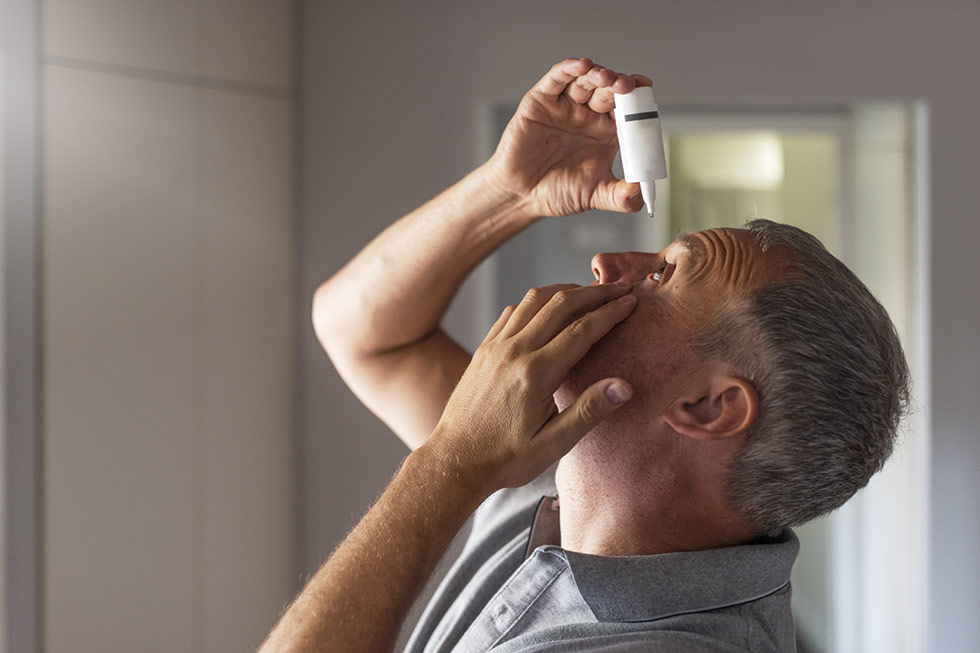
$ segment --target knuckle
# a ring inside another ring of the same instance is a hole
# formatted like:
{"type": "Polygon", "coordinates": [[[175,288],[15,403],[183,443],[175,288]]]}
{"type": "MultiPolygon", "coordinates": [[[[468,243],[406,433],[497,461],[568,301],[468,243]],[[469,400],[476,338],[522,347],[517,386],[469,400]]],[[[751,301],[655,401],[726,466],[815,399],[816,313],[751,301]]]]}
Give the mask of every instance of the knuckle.
{"type": "Polygon", "coordinates": [[[500,345],[501,356],[506,360],[515,360],[521,356],[522,348],[518,341],[514,339],[508,339],[500,345]]]}
{"type": "Polygon", "coordinates": [[[560,290],[552,296],[551,301],[556,305],[562,305],[568,303],[572,298],[570,292],[567,290],[560,290]]]}
{"type": "Polygon", "coordinates": [[[530,393],[534,382],[535,372],[526,364],[516,365],[513,371],[512,383],[513,390],[522,396],[530,393]]]}
{"type": "Polygon", "coordinates": [[[593,424],[598,422],[602,416],[601,408],[597,401],[593,397],[580,403],[579,411],[578,411],[580,420],[587,424],[593,424]]]}
{"type": "Polygon", "coordinates": [[[580,317],[571,323],[568,328],[568,332],[573,338],[588,337],[591,333],[592,329],[589,321],[584,317],[580,317]]]}
{"type": "Polygon", "coordinates": [[[543,372],[542,363],[537,359],[533,357],[529,357],[523,361],[520,367],[521,379],[528,385],[532,384],[543,372]]]}
{"type": "Polygon", "coordinates": [[[542,294],[542,288],[532,288],[526,293],[523,301],[527,303],[534,303],[538,301],[542,294]]]}

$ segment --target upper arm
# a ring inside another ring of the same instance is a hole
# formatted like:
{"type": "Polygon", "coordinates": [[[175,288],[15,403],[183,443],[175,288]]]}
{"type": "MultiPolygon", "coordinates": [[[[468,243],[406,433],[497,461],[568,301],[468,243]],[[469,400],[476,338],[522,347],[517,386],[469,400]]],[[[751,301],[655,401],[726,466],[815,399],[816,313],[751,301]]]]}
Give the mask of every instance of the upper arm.
{"type": "Polygon", "coordinates": [[[453,391],[470,361],[471,355],[441,329],[437,329],[421,340],[386,352],[362,354],[334,347],[321,336],[321,342],[344,381],[361,401],[377,416],[411,449],[415,449],[425,442],[437,424],[453,391]]]}

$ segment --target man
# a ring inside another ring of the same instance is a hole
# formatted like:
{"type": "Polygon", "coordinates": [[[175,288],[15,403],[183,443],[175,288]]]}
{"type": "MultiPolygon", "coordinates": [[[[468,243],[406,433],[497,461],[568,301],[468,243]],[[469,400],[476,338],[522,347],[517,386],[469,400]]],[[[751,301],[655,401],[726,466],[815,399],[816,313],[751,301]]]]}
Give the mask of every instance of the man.
{"type": "Polygon", "coordinates": [[[387,490],[296,599],[265,643],[269,650],[390,650],[408,609],[456,532],[479,504],[468,545],[422,616],[408,649],[442,651],[793,650],[789,574],[798,544],[789,528],[835,508],[859,489],[887,458],[907,395],[907,369],[893,328],[884,311],[857,279],[810,237],[793,228],[760,221],[743,230],[710,230],[681,237],[661,253],[599,254],[591,261],[597,282],[589,287],[559,285],[531,290],[519,305],[507,307],[471,359],[438,325],[460,283],[483,258],[540,216],[562,216],[590,209],[636,211],[643,205],[638,185],[616,180],[610,170],[617,148],[611,96],[651,82],[575,59],[560,62],[527,93],[491,160],[430,202],[389,227],[317,292],[313,308],[316,333],[352,391],[413,449],[387,490]]]}

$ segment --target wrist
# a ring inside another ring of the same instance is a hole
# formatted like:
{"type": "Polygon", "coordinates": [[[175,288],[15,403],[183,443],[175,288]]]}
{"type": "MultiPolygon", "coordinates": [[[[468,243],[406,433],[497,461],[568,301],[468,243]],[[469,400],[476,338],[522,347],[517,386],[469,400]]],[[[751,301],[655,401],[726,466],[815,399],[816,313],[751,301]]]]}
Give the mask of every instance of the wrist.
{"type": "Polygon", "coordinates": [[[529,192],[524,191],[509,181],[507,175],[502,172],[494,156],[492,158],[474,170],[472,175],[490,204],[497,207],[505,214],[524,227],[543,216],[534,209],[529,192]]]}
{"type": "Polygon", "coordinates": [[[407,457],[403,465],[403,472],[431,486],[433,492],[442,497],[449,497],[471,512],[499,488],[494,485],[491,475],[486,473],[467,453],[456,450],[443,438],[439,437],[435,431],[426,442],[407,457]]]}

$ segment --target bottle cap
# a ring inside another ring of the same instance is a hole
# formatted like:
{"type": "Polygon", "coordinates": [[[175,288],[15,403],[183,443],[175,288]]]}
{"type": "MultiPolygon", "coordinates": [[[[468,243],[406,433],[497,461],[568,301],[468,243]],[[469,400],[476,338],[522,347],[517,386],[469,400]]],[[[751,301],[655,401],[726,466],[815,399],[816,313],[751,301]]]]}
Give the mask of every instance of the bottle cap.
{"type": "Polygon", "coordinates": [[[614,94],[615,105],[616,111],[625,114],[640,113],[657,110],[657,106],[655,101],[652,87],[645,86],[635,88],[632,92],[625,94],[614,94]]]}

